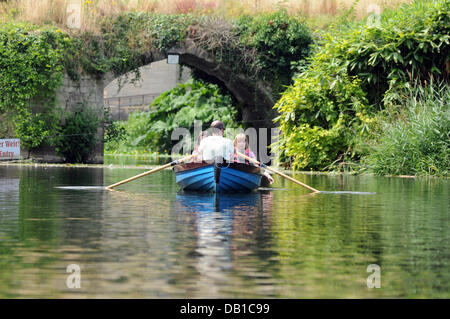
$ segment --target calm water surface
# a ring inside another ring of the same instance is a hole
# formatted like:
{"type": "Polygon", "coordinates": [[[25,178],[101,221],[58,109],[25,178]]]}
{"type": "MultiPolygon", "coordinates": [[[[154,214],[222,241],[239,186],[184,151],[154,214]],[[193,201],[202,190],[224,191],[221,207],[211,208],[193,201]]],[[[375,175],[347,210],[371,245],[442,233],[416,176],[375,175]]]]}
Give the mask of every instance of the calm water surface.
{"type": "Polygon", "coordinates": [[[115,191],[90,189],[80,190],[54,188],[60,186],[79,186],[108,185],[143,172],[143,169],[0,166],[0,297],[63,298],[327,298],[450,297],[449,204],[449,179],[410,179],[362,176],[326,176],[296,175],[298,179],[320,190],[334,191],[347,190],[377,193],[373,195],[327,194],[310,195],[300,187],[278,178],[272,188],[245,195],[186,194],[179,191],[172,170],[163,171],[121,186],[115,191]],[[67,268],[72,263],[81,267],[81,289],[67,288],[67,268]],[[367,266],[377,263],[381,270],[381,288],[368,289],[367,284],[367,266]]]}

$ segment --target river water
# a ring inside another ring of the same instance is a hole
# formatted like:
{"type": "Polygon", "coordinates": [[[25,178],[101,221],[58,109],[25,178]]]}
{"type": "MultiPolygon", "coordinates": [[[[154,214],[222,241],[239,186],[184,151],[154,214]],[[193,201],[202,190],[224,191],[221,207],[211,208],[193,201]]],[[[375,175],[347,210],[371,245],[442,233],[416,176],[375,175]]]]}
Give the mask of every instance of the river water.
{"type": "Polygon", "coordinates": [[[108,185],[143,172],[141,168],[97,168],[12,166],[0,166],[0,298],[285,298],[450,298],[449,204],[449,180],[430,178],[393,178],[366,176],[294,175],[300,180],[320,190],[372,192],[377,194],[345,194],[333,193],[309,195],[307,190],[277,177],[271,188],[244,195],[187,194],[180,192],[172,170],[165,170],[118,187],[116,192],[93,188],[79,189],[57,188],[61,186],[95,186],[108,185]],[[72,288],[75,282],[67,270],[74,263],[80,272],[80,288],[72,288]]]}

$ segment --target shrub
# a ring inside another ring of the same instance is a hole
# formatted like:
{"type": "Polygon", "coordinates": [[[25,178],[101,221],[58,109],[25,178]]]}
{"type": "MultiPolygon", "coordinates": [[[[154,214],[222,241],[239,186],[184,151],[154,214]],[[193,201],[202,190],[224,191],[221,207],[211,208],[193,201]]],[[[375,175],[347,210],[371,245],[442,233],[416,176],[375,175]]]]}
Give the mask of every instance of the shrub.
{"type": "Polygon", "coordinates": [[[21,143],[29,150],[39,147],[43,144],[50,145],[53,143],[53,136],[57,130],[57,126],[58,120],[56,116],[56,113],[51,111],[33,114],[27,110],[14,114],[14,123],[15,127],[14,129],[15,135],[21,139],[21,143]]]}
{"type": "Polygon", "coordinates": [[[118,148],[121,142],[125,140],[126,136],[126,129],[123,122],[114,121],[112,118],[109,107],[104,109],[104,122],[103,120],[104,128],[104,147],[106,151],[112,151],[118,148]]]}
{"type": "Polygon", "coordinates": [[[310,53],[310,46],[313,42],[311,33],[303,22],[299,17],[289,16],[285,10],[281,10],[271,13],[267,13],[255,16],[244,16],[237,19],[235,23],[239,34],[241,38],[240,42],[245,45],[256,49],[258,53],[256,61],[261,71],[261,78],[274,84],[275,91],[279,92],[284,91],[283,85],[290,84],[293,73],[292,74],[291,63],[307,58],[310,53]]]}
{"type": "Polygon", "coordinates": [[[57,153],[64,157],[66,162],[75,163],[82,163],[87,161],[89,155],[99,140],[98,138],[97,131],[99,126],[102,121],[101,116],[95,110],[85,106],[79,106],[74,112],[67,116],[64,123],[59,130],[59,134],[55,142],[57,153]]]}
{"type": "Polygon", "coordinates": [[[363,134],[366,127],[367,115],[370,111],[365,95],[360,86],[360,80],[355,77],[348,76],[344,68],[337,69],[334,65],[324,64],[313,64],[310,68],[295,78],[294,84],[286,91],[275,106],[281,115],[276,119],[280,124],[281,135],[277,146],[281,152],[281,159],[292,161],[292,169],[322,169],[336,160],[339,156],[351,151],[352,139],[355,134],[363,134]]]}

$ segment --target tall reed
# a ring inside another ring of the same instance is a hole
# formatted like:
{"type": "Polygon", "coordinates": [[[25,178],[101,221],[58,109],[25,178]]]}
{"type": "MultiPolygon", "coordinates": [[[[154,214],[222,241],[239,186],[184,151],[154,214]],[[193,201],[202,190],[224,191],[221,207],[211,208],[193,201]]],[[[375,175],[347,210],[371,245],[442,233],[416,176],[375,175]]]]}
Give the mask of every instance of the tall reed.
{"type": "Polygon", "coordinates": [[[398,111],[386,117],[368,155],[362,159],[363,165],[376,174],[413,175],[428,175],[449,176],[450,162],[450,86],[444,83],[438,84],[432,83],[424,86],[416,85],[407,91],[405,105],[398,111]]]}

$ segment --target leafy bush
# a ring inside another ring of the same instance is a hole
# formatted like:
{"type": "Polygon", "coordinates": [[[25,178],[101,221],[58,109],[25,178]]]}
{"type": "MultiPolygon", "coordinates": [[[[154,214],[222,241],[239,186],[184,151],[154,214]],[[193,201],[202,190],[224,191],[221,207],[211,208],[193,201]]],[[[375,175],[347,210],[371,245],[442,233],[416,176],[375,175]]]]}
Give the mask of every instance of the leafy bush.
{"type": "Polygon", "coordinates": [[[125,125],[127,133],[126,140],[119,145],[115,145],[111,143],[107,143],[107,149],[111,149],[115,146],[117,151],[126,152],[130,150],[143,149],[156,152],[163,151],[169,152],[175,143],[171,140],[171,135],[174,130],[180,128],[185,128],[189,130],[192,137],[194,133],[194,121],[202,121],[205,130],[213,120],[219,119],[225,123],[227,127],[236,127],[235,119],[237,112],[233,106],[229,96],[221,94],[218,86],[200,81],[190,80],[189,81],[161,94],[150,106],[151,112],[137,112],[131,113],[129,118],[125,125]]]}
{"type": "Polygon", "coordinates": [[[310,46],[313,42],[312,35],[304,23],[299,17],[289,16],[285,10],[281,10],[276,12],[253,16],[244,16],[237,19],[235,23],[241,39],[240,42],[245,45],[256,49],[258,53],[256,60],[258,65],[261,69],[262,77],[265,80],[273,83],[275,79],[279,81],[275,85],[275,90],[279,92],[283,90],[282,85],[289,85],[293,74],[291,67],[292,62],[294,62],[305,59],[310,53],[310,46]]]}
{"type": "Polygon", "coordinates": [[[79,106],[73,113],[69,114],[65,120],[65,124],[63,124],[59,130],[59,134],[55,142],[57,153],[64,157],[66,162],[75,163],[79,163],[86,162],[90,153],[98,142],[99,141],[97,131],[102,120],[100,115],[95,110],[85,106],[79,106]]]}
{"type": "Polygon", "coordinates": [[[104,147],[106,151],[112,151],[118,148],[121,142],[125,140],[126,136],[126,130],[124,126],[123,122],[114,121],[112,118],[109,107],[104,108],[104,118],[103,122],[104,126],[104,147]]]}
{"type": "Polygon", "coordinates": [[[47,137],[50,136],[57,123],[55,107],[55,93],[60,84],[64,73],[63,52],[68,38],[62,33],[55,29],[39,30],[30,26],[10,24],[1,24],[0,32],[0,113],[14,124],[15,135],[22,139],[22,145],[28,148],[35,148],[48,141],[47,137]],[[32,105],[45,105],[36,110],[32,109],[32,105]]]}
{"type": "Polygon", "coordinates": [[[339,156],[347,152],[352,143],[353,135],[364,133],[367,115],[370,110],[364,93],[360,87],[360,82],[357,78],[348,76],[343,69],[338,69],[331,67],[326,70],[323,66],[318,68],[312,67],[297,77],[292,85],[283,95],[276,105],[277,109],[282,115],[276,119],[280,124],[281,135],[278,146],[283,160],[291,159],[293,169],[321,169],[330,164],[339,156]]]}
{"type": "Polygon", "coordinates": [[[15,133],[16,136],[21,138],[21,143],[30,150],[41,146],[42,144],[51,145],[53,140],[53,136],[58,128],[57,124],[59,120],[56,117],[56,113],[52,112],[45,113],[47,112],[32,114],[26,111],[14,115],[15,133]]]}
{"type": "MultiPolygon", "coordinates": [[[[380,128],[375,135],[367,150],[368,155],[362,158],[362,162],[364,167],[378,174],[392,174],[435,175],[448,176],[450,165],[450,89],[449,85],[431,85],[425,87],[417,86],[413,89],[408,89],[405,97],[406,105],[398,109],[398,113],[385,114],[384,120],[380,122],[380,128]]],[[[403,96],[402,92],[397,92],[403,96]]]]}

